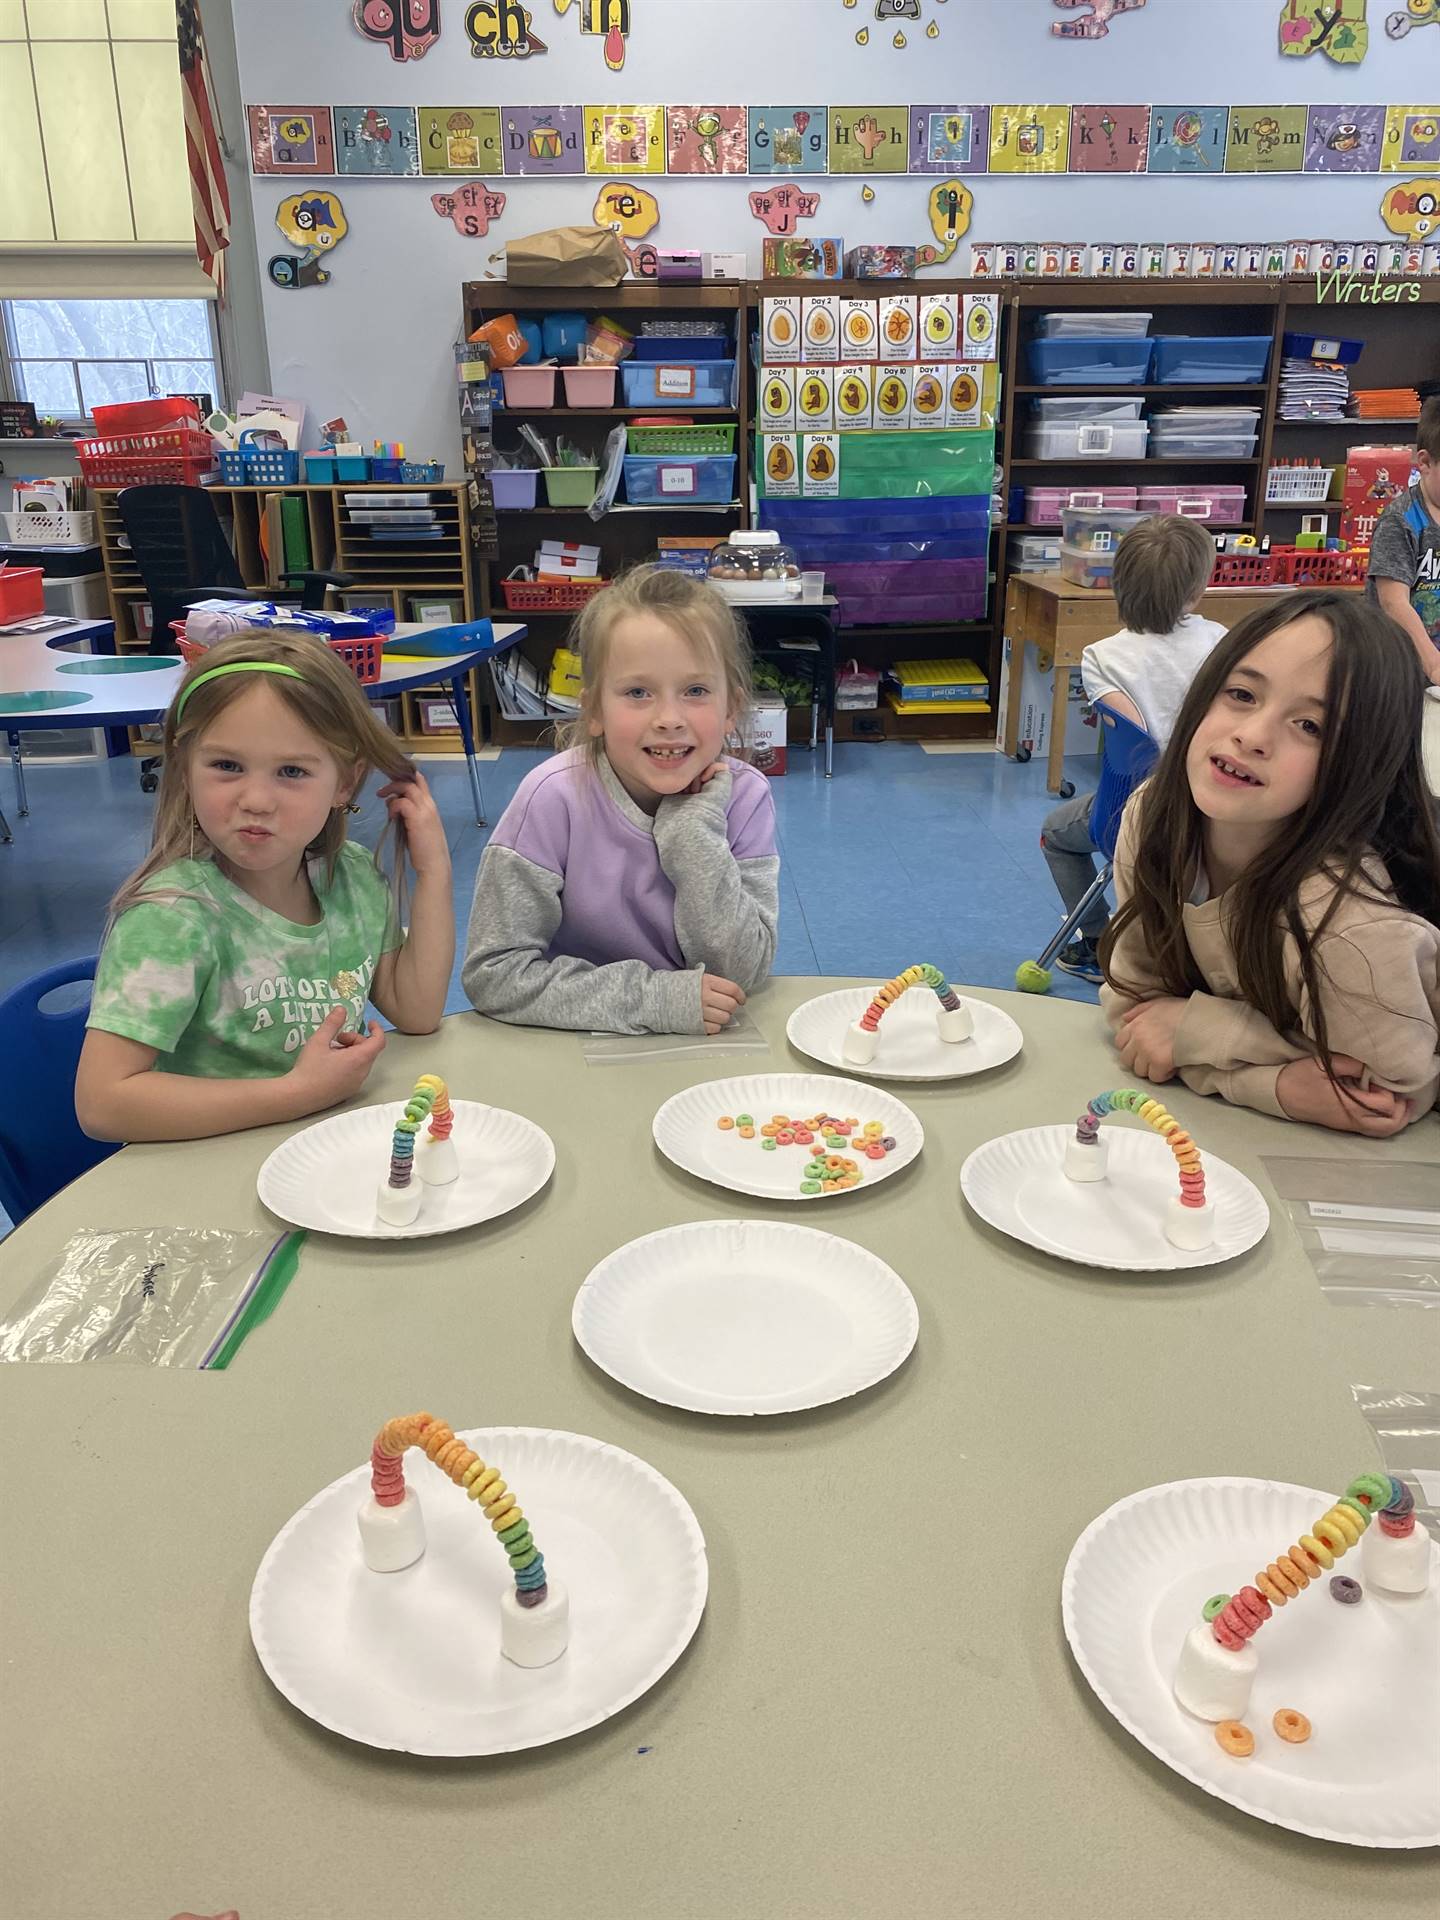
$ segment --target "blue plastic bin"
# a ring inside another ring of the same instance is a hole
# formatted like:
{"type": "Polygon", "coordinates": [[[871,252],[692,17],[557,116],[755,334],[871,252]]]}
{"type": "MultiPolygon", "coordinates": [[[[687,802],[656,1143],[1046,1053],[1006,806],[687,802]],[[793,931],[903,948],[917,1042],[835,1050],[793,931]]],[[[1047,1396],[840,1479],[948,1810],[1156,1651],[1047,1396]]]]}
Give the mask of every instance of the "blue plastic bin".
{"type": "Polygon", "coordinates": [[[350,482],[364,482],[370,478],[370,459],[366,456],[323,454],[307,454],[304,459],[304,470],[307,484],[327,485],[350,482]]]}
{"type": "Polygon", "coordinates": [[[620,368],[626,407],[665,408],[730,407],[735,363],[733,359],[698,362],[681,353],[665,362],[627,362],[620,368]]]}
{"type": "Polygon", "coordinates": [[[1252,336],[1154,336],[1154,383],[1231,384],[1259,384],[1265,380],[1272,340],[1270,335],[1252,336]]]}
{"type": "Polygon", "coordinates": [[[370,457],[371,477],[372,481],[393,484],[403,482],[403,469],[405,464],[404,460],[370,457]]]}
{"type": "Polygon", "coordinates": [[[625,456],[624,467],[626,498],[632,504],[729,504],[735,497],[736,456],[625,456]]]}
{"type": "Polygon", "coordinates": [[[661,362],[672,363],[678,358],[693,362],[717,360],[731,356],[733,343],[727,335],[674,337],[640,335],[634,340],[633,359],[645,363],[661,362]]]}
{"type": "Polygon", "coordinates": [[[1363,341],[1322,334],[1286,331],[1283,336],[1283,354],[1287,357],[1304,359],[1317,358],[1329,364],[1353,364],[1360,358],[1363,348],[1363,341]]]}
{"type": "Polygon", "coordinates": [[[1068,339],[1033,339],[1025,344],[1031,381],[1040,386],[1127,386],[1145,384],[1150,375],[1152,340],[1143,338],[1068,339]]]}

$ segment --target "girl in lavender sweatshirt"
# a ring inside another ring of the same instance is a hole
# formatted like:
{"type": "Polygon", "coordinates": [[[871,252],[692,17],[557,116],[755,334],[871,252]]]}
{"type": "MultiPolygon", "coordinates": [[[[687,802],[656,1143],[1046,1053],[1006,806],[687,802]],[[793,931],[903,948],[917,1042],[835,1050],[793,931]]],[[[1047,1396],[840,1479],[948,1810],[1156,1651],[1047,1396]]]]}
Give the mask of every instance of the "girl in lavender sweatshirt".
{"type": "Polygon", "coordinates": [[[558,754],[528,774],[489,840],[477,879],[461,978],[475,1008],[500,1020],[566,1029],[672,1033],[718,1033],[768,974],[776,948],[778,867],[773,799],[764,774],[723,754],[723,742],[749,709],[749,643],[732,609],[712,588],[676,570],[641,567],[597,594],[582,614],[577,635],[584,685],[580,714],[558,754]]]}

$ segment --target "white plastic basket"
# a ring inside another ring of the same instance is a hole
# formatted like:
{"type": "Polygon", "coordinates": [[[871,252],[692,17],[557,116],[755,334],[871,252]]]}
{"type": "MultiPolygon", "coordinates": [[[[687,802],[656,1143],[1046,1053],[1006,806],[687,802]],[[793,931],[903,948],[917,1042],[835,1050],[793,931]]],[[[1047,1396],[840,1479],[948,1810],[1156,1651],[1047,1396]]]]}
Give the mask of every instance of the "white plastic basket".
{"type": "Polygon", "coordinates": [[[1295,503],[1322,504],[1330,498],[1334,475],[1332,468],[1272,467],[1267,472],[1265,498],[1267,503],[1295,503]]]}
{"type": "Polygon", "coordinates": [[[16,545],[90,545],[95,543],[95,512],[75,510],[50,513],[24,512],[8,512],[0,516],[5,525],[7,542],[16,545]]]}

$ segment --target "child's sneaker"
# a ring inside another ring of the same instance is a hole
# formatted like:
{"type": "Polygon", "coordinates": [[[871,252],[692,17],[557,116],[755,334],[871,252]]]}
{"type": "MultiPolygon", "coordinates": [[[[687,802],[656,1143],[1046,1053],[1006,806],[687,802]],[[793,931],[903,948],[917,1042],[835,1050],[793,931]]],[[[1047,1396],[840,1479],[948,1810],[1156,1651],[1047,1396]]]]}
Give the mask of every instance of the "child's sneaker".
{"type": "Polygon", "coordinates": [[[1090,938],[1081,937],[1062,949],[1056,957],[1056,965],[1064,971],[1096,985],[1103,984],[1104,975],[1099,963],[1097,943],[1090,938]]]}

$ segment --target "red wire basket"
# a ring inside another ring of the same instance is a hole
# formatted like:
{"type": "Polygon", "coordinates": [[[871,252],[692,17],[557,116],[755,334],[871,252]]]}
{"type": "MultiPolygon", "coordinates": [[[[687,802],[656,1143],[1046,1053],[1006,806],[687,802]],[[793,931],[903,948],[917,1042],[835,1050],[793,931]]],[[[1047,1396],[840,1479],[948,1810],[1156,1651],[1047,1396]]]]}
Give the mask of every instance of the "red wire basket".
{"type": "Polygon", "coordinates": [[[547,582],[530,582],[505,580],[500,583],[508,611],[573,611],[581,609],[593,595],[609,583],[604,578],[547,582]]]}
{"type": "MultiPolygon", "coordinates": [[[[354,673],[361,685],[370,685],[380,681],[383,658],[382,638],[377,635],[357,638],[329,638],[326,643],[354,673]]],[[[209,649],[205,645],[186,639],[184,621],[171,622],[171,630],[175,634],[179,653],[188,666],[200,661],[209,649]]]]}
{"type": "Polygon", "coordinates": [[[183,425],[144,433],[125,434],[76,442],[75,452],[87,485],[118,486],[165,481],[196,485],[215,466],[215,444],[209,435],[197,428],[183,425]]]}
{"type": "Polygon", "coordinates": [[[1285,577],[1280,555],[1275,553],[1242,552],[1217,556],[1210,584],[1214,587],[1267,586],[1283,583],[1285,577]]]}
{"type": "Polygon", "coordinates": [[[1306,587],[1361,586],[1367,578],[1370,555],[1368,549],[1353,549],[1348,551],[1285,549],[1279,555],[1284,568],[1283,578],[1289,584],[1306,587]]]}

